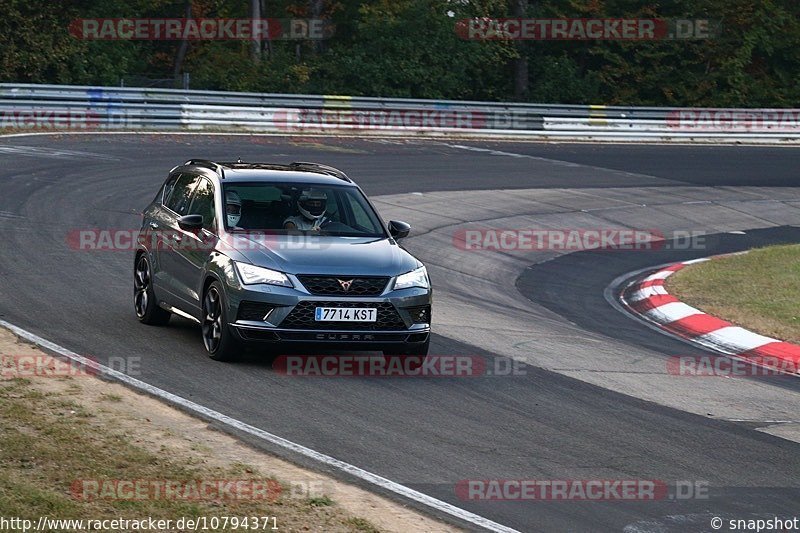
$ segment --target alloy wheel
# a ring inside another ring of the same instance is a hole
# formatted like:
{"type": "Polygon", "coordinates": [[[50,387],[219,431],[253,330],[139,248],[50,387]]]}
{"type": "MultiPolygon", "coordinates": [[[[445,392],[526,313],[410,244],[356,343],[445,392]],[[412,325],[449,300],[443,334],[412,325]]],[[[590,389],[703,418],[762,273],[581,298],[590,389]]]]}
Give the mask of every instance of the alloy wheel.
{"type": "Polygon", "coordinates": [[[205,346],[208,352],[213,354],[219,346],[221,339],[223,326],[222,319],[222,309],[220,296],[216,288],[213,287],[208,290],[204,299],[202,329],[203,338],[205,346]]]}

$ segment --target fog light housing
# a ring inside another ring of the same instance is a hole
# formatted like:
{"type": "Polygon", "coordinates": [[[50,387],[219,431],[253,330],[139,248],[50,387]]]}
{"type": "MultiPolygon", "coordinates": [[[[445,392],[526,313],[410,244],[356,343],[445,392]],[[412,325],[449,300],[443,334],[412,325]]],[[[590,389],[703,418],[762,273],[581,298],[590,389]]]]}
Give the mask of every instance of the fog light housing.
{"type": "Polygon", "coordinates": [[[237,315],[237,320],[262,321],[266,321],[269,315],[274,309],[275,307],[266,303],[250,301],[242,301],[239,305],[237,315]]]}
{"type": "Polygon", "coordinates": [[[420,306],[410,307],[405,309],[411,317],[413,323],[431,323],[431,305],[426,305],[424,306],[420,306]]]}

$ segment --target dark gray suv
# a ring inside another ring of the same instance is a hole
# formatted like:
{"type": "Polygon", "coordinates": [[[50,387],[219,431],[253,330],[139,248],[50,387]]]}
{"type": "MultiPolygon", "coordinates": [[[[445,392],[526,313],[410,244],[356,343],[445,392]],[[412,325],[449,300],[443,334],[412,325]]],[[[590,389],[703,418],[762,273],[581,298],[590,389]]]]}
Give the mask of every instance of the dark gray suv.
{"type": "Polygon", "coordinates": [[[220,163],[204,160],[192,160],[172,169],[153,202],[143,211],[144,218],[134,263],[134,305],[140,322],[163,326],[173,313],[200,323],[206,352],[215,360],[231,360],[239,354],[244,343],[262,347],[268,355],[277,355],[280,346],[294,345],[313,349],[325,344],[337,350],[376,350],[393,355],[427,355],[430,339],[432,288],[424,265],[396,243],[408,234],[410,226],[397,220],[385,224],[360,188],[341,171],[322,164],[299,162],[287,165],[252,163],[220,163]]]}

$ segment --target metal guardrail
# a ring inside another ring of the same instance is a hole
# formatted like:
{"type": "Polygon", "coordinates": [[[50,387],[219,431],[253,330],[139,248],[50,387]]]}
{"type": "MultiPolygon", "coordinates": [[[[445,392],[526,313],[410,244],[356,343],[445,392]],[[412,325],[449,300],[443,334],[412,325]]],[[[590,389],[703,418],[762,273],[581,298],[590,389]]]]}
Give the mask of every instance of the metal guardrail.
{"type": "Polygon", "coordinates": [[[705,109],[535,104],[358,97],[246,93],[211,91],[17,84],[0,84],[0,129],[85,130],[147,130],[234,131],[268,133],[323,133],[397,135],[448,135],[488,137],[548,137],[562,139],[577,138],[630,140],[643,139],[773,142],[800,141],[800,109],[705,109]]]}

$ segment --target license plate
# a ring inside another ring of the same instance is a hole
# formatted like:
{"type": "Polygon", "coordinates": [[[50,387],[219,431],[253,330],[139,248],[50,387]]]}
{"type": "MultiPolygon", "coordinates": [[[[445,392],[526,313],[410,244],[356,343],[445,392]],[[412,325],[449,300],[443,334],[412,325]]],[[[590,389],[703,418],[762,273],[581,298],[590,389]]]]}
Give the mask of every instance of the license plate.
{"type": "Polygon", "coordinates": [[[315,311],[315,321],[348,322],[375,322],[377,318],[377,310],[374,308],[365,308],[317,307],[315,311]]]}

